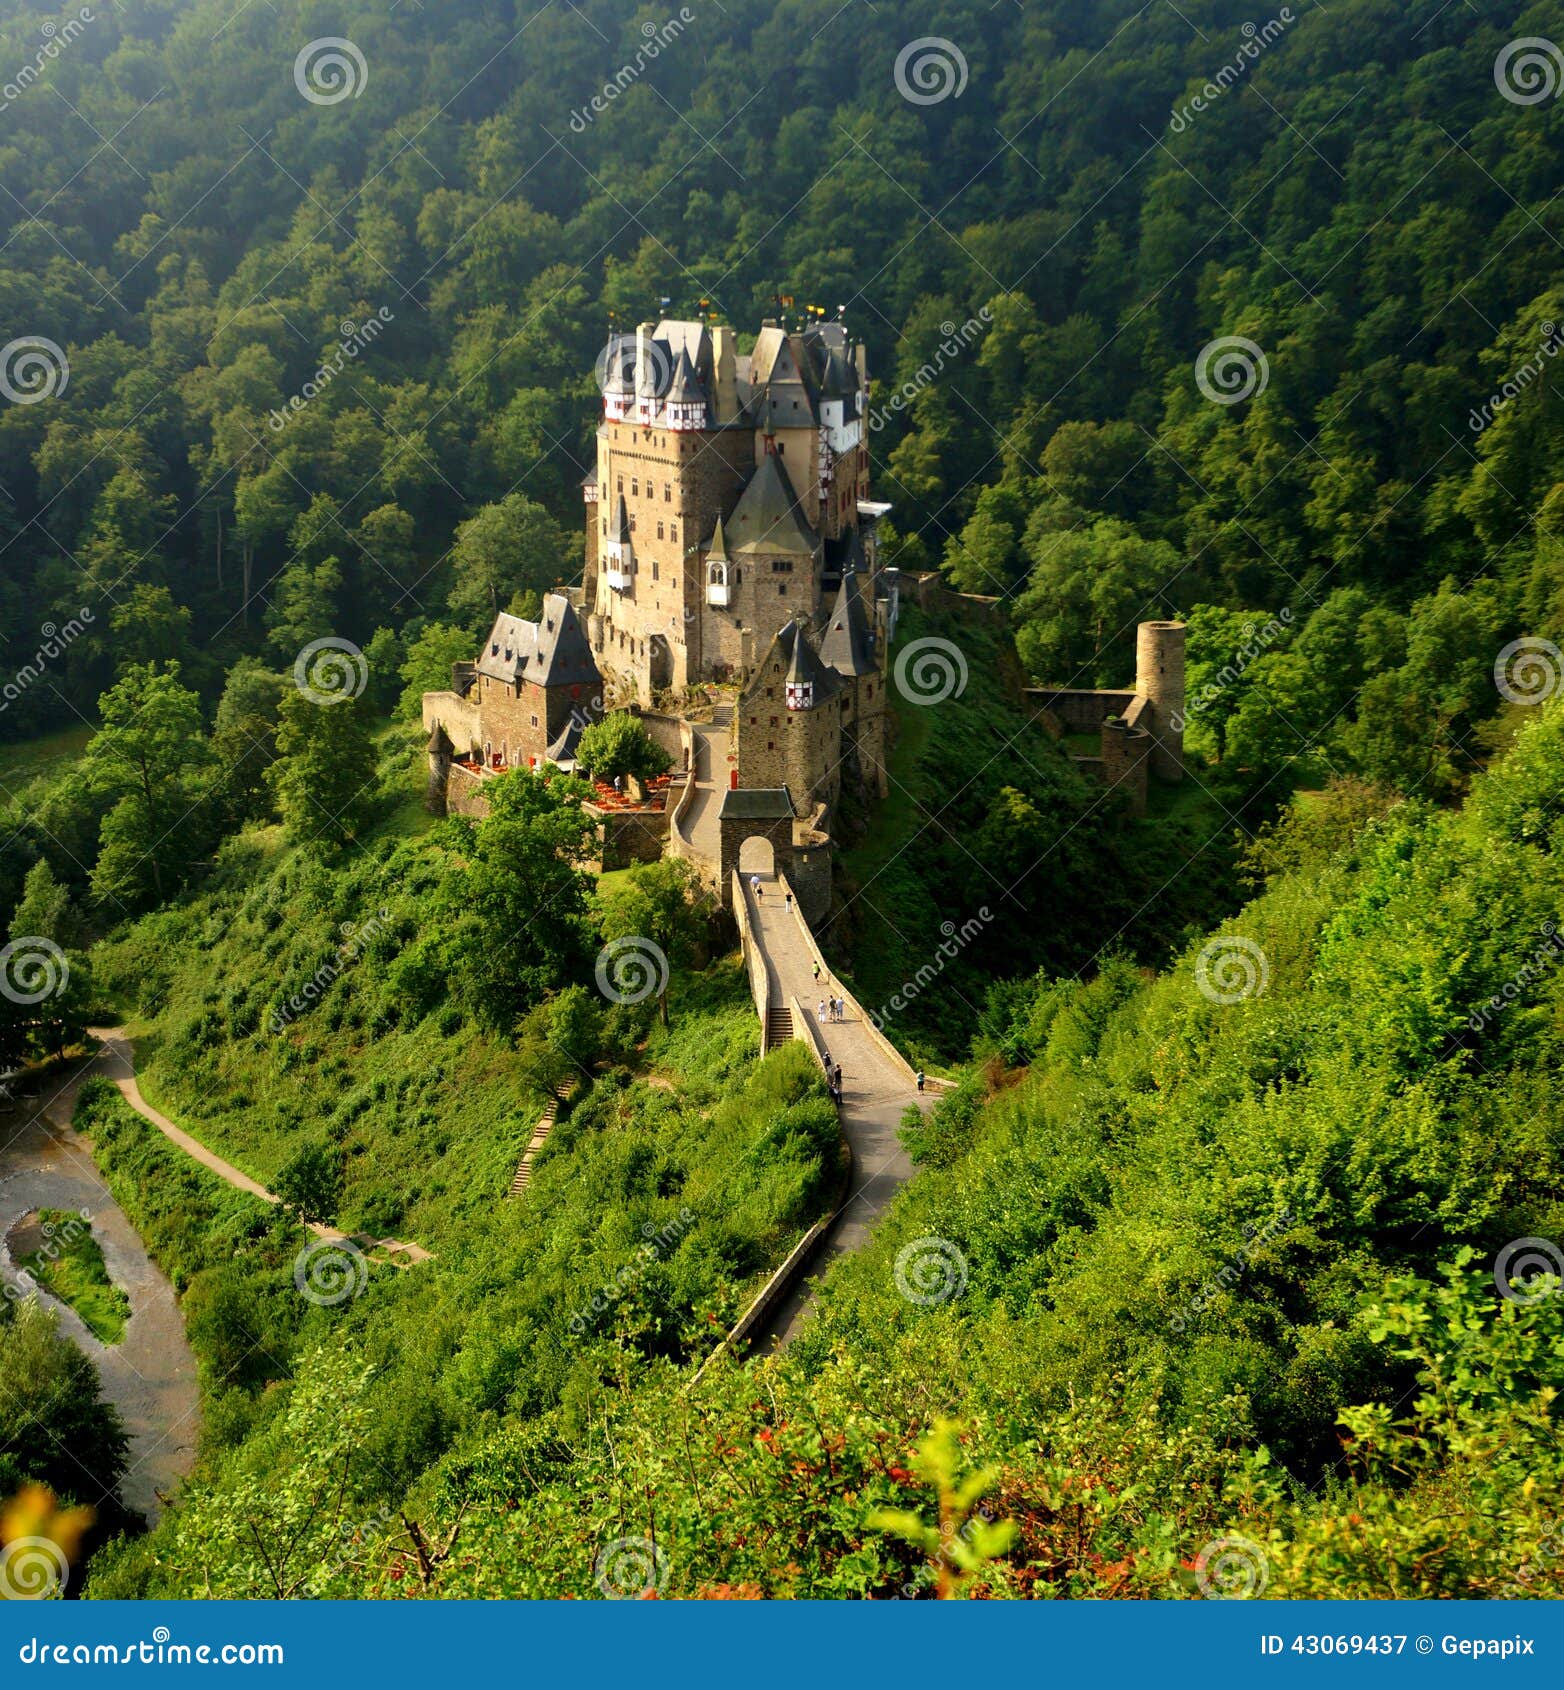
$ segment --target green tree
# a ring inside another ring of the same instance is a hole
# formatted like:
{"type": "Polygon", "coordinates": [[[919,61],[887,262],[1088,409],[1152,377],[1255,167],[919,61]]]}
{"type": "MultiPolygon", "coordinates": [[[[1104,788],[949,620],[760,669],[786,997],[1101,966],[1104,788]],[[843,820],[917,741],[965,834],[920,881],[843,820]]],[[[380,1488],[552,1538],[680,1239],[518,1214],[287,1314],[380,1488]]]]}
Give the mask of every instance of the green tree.
{"type": "Polygon", "coordinates": [[[300,1147],[276,1173],[273,1189],[283,1205],[303,1223],[335,1223],[345,1189],[345,1172],[342,1154],[335,1146],[321,1142],[313,1142],[300,1147]]]}
{"type": "Polygon", "coordinates": [[[491,619],[517,594],[552,590],[564,577],[571,549],[563,531],[546,510],[519,493],[512,493],[496,504],[487,505],[459,528],[451,555],[452,580],[449,598],[450,610],[472,625],[491,619]]]}
{"type": "Polygon", "coordinates": [[[268,774],[290,837],[313,850],[330,852],[355,839],[373,812],[376,791],[377,757],[371,716],[365,699],[345,696],[319,703],[301,690],[289,689],[282,698],[276,741],[278,755],[268,774]]]}
{"type": "Polygon", "coordinates": [[[578,743],[576,757],[577,764],[600,780],[610,781],[629,774],[645,781],[666,772],[671,765],[671,758],[651,737],[644,724],[629,712],[613,712],[585,728],[578,743]]]}
{"type": "Polygon", "coordinates": [[[144,903],[150,891],[160,901],[187,875],[195,855],[209,835],[205,817],[198,815],[211,762],[197,696],[179,683],[180,665],[132,665],[99,702],[102,727],[89,743],[84,754],[90,782],[114,800],[100,830],[100,853],[92,878],[94,895],[101,901],[129,905],[144,903]]]}
{"type": "Polygon", "coordinates": [[[611,891],[601,893],[599,903],[602,932],[608,944],[637,937],[650,941],[660,953],[658,1003],[663,1026],[668,1024],[668,988],[671,968],[691,961],[708,927],[714,907],[692,865],[683,859],[666,857],[654,863],[635,865],[611,891]]]}

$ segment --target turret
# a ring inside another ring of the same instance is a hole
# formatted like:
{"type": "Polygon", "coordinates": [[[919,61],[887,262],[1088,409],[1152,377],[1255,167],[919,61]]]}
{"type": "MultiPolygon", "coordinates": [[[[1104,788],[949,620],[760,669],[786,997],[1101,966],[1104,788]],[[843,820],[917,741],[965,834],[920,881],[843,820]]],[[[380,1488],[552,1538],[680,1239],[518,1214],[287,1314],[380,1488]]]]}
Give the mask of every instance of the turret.
{"type": "Polygon", "coordinates": [[[1184,771],[1183,742],[1183,719],[1185,703],[1185,652],[1186,624],[1176,621],[1153,621],[1139,625],[1137,639],[1136,692],[1150,704],[1149,721],[1144,723],[1153,738],[1152,770],[1159,779],[1174,781],[1182,779],[1184,771]]]}
{"type": "Polygon", "coordinates": [[[729,561],[722,519],[719,515],[706,555],[706,601],[709,606],[726,609],[730,603],[729,561]]]}

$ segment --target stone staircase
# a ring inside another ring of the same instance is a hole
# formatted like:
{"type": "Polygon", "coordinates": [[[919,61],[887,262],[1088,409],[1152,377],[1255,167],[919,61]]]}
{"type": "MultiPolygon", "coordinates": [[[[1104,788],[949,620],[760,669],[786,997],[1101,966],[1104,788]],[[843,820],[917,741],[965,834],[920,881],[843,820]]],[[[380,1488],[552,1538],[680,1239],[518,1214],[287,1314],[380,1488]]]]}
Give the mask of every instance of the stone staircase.
{"type": "Polygon", "coordinates": [[[519,1164],[508,1195],[517,1196],[523,1193],[530,1183],[532,1167],[536,1157],[545,1143],[557,1118],[560,1107],[567,1095],[567,1088],[561,1086],[545,1107],[519,1164]]]}
{"type": "Polygon", "coordinates": [[[792,1010],[784,1005],[771,1007],[768,1012],[765,1033],[764,1049],[768,1053],[782,1044],[792,1041],[795,1037],[792,1010]]]}

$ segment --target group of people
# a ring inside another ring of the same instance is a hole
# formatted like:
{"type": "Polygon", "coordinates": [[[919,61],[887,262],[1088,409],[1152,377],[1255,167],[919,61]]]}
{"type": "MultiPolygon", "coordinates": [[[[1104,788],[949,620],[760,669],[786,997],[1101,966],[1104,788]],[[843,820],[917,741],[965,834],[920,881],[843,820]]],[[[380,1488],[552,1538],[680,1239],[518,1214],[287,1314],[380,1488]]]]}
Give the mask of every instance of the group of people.
{"type": "Polygon", "coordinates": [[[843,1070],[839,1064],[834,1065],[828,1051],[825,1055],[824,1062],[828,1093],[833,1103],[840,1109],[843,1096],[843,1070]]]}
{"type": "Polygon", "coordinates": [[[833,997],[820,1000],[817,1011],[817,1019],[822,1026],[828,1022],[845,1022],[845,999],[833,997]]]}

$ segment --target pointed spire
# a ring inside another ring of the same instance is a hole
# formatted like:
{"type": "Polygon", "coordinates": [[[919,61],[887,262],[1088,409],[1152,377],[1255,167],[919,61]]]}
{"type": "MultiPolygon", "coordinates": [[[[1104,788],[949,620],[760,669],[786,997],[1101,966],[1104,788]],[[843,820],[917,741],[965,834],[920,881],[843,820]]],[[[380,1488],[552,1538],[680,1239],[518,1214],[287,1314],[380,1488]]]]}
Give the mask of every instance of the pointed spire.
{"type": "Polygon", "coordinates": [[[728,555],[722,515],[719,513],[711,540],[707,548],[708,559],[727,561],[728,555]]]}

